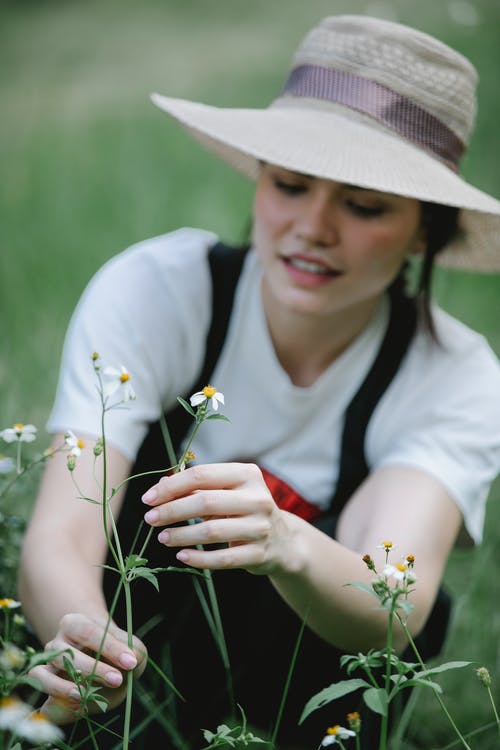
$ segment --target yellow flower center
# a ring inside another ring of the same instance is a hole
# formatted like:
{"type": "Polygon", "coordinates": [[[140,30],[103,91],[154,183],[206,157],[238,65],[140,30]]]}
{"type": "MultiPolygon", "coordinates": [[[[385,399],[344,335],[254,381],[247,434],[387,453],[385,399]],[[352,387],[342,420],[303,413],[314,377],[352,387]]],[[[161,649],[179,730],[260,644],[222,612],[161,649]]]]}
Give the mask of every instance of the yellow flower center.
{"type": "Polygon", "coordinates": [[[347,714],[347,718],[352,721],[357,721],[359,718],[360,720],[360,713],[355,711],[347,714]]]}
{"type": "Polygon", "coordinates": [[[382,542],[383,547],[387,550],[389,550],[392,548],[393,544],[391,541],[386,541],[382,542]]]}
{"type": "Polygon", "coordinates": [[[123,372],[120,376],[120,382],[123,383],[124,383],[130,380],[130,374],[127,372],[123,372]]]}
{"type": "Polygon", "coordinates": [[[413,554],[408,554],[410,555],[407,555],[406,559],[409,564],[413,564],[415,560],[415,558],[413,554]]]}
{"type": "Polygon", "coordinates": [[[10,708],[21,704],[21,701],[15,697],[9,696],[10,697],[5,697],[0,699],[0,707],[3,708],[10,708]]]}
{"type": "Polygon", "coordinates": [[[401,572],[405,573],[408,569],[407,565],[406,565],[402,563],[398,563],[397,565],[396,563],[396,568],[401,572]]]}
{"type": "Polygon", "coordinates": [[[204,394],[207,399],[209,399],[213,397],[217,391],[216,388],[210,385],[208,385],[202,389],[202,393],[204,394]]]}
{"type": "Polygon", "coordinates": [[[327,731],[327,735],[337,735],[340,728],[340,725],[337,725],[327,728],[326,733],[327,731]]]}
{"type": "Polygon", "coordinates": [[[18,432],[22,432],[24,428],[24,424],[22,423],[17,423],[13,425],[13,429],[14,429],[18,432]]]}
{"type": "Polygon", "coordinates": [[[11,598],[3,598],[1,599],[0,600],[0,608],[8,608],[13,604],[15,600],[11,598]]]}
{"type": "Polygon", "coordinates": [[[83,449],[85,446],[85,444],[83,440],[82,439],[78,439],[77,442],[77,447],[81,449],[83,449]]]}
{"type": "Polygon", "coordinates": [[[30,719],[36,722],[42,722],[49,723],[48,719],[44,714],[39,711],[32,713],[30,719]]]}

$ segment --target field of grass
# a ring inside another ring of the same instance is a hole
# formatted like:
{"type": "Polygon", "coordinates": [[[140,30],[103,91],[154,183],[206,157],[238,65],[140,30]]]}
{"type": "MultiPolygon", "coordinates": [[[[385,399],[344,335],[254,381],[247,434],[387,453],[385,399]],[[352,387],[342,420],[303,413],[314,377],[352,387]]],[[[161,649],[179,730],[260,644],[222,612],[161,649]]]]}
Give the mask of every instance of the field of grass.
{"type": "MultiPolygon", "coordinates": [[[[303,33],[325,14],[357,12],[379,14],[412,24],[443,39],[472,59],[480,73],[480,105],[472,155],[466,159],[463,172],[474,184],[500,197],[499,138],[500,6],[497,0],[436,2],[432,0],[379,2],[355,0],[181,0],[50,0],[4,1],[0,6],[0,168],[0,428],[16,421],[36,423],[42,430],[52,401],[65,329],[74,306],[88,279],[104,261],[133,242],[184,225],[207,227],[229,240],[239,240],[249,220],[252,186],[193,143],[147,101],[151,90],[221,105],[265,106],[279,90],[286,74],[291,53],[303,33]]],[[[476,551],[456,550],[445,575],[458,605],[445,656],[473,660],[490,667],[499,697],[500,668],[499,553],[500,489],[497,483],[491,497],[484,545],[476,551]]],[[[500,282],[498,277],[439,272],[435,292],[445,308],[485,334],[500,354],[500,282]]],[[[471,675],[445,679],[451,705],[464,732],[491,720],[484,691],[471,675]]],[[[443,747],[452,737],[432,700],[422,699],[412,727],[416,748],[443,747]]],[[[478,744],[484,750],[499,746],[491,731],[478,744]]],[[[27,515],[32,501],[28,496],[23,512],[27,515]]]]}

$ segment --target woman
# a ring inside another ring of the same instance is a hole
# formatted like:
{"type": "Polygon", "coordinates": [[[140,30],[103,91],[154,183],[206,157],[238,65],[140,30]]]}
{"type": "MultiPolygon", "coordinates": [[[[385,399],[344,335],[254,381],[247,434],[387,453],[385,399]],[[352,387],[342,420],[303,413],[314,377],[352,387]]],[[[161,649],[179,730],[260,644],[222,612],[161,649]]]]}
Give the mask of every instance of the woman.
{"type": "MultiPolygon", "coordinates": [[[[430,656],[439,648],[447,618],[438,607],[432,628],[424,629],[437,597],[444,564],[462,526],[472,540],[480,542],[486,495],[500,465],[500,370],[496,358],[482,338],[428,302],[433,257],[456,267],[499,270],[500,203],[465,183],[456,172],[473,124],[475,73],[467,60],[435,39],[403,26],[359,15],[326,18],[304,38],[281,96],[266,110],[225,110],[155,95],[153,101],[220,156],[256,179],[251,250],[226,250],[211,233],[188,229],[141,243],[108,263],[88,287],[70,325],[50,430],[98,438],[101,419],[88,355],[96,349],[108,363],[129,366],[138,398],[131,408],[114,412],[108,419],[108,486],[116,487],[126,476],[166,465],[158,420],[165,411],[175,447],[183,446],[190,426],[177,402],[212,382],[223,394],[230,425],[204,426],[193,444],[197,464],[154,485],[147,477],[113,499],[125,550],[142,518],[160,534],[147,547],[150,565],[180,565],[217,570],[215,578],[237,698],[255,726],[266,732],[273,725],[301,621],[307,621],[278,739],[286,747],[313,747],[327,724],[344,718],[333,704],[296,727],[307,698],[338,678],[338,651],[362,651],[385,644],[387,618],[348,582],[372,579],[360,560],[364,552],[375,557],[382,539],[393,539],[401,552],[417,556],[418,580],[409,624],[414,634],[425,633],[430,656]],[[423,260],[417,300],[405,295],[404,272],[411,258],[423,260]]],[[[99,565],[107,556],[98,507],[76,501],[64,460],[57,457],[48,466],[24,546],[21,592],[24,606],[40,638],[55,648],[72,647],[76,668],[91,672],[108,614],[99,565]]],[[[135,589],[137,631],[146,633],[131,651],[118,625],[112,625],[97,669],[113,708],[124,698],[124,672],[144,669],[145,648],[170,671],[187,704],[164,708],[150,725],[151,737],[165,737],[165,716],[176,722],[188,748],[200,746],[200,727],[214,729],[229,711],[222,663],[186,576],[162,576],[160,592],[135,589]]],[[[35,671],[52,704],[58,698],[70,698],[75,688],[60,659],[35,671]]],[[[95,495],[91,451],[78,458],[78,481],[84,495],[95,495]]],[[[396,647],[405,648],[403,633],[396,632],[396,647]]],[[[104,581],[109,602],[115,581],[104,581]]],[[[372,741],[368,727],[362,734],[366,748],[372,741]]]]}

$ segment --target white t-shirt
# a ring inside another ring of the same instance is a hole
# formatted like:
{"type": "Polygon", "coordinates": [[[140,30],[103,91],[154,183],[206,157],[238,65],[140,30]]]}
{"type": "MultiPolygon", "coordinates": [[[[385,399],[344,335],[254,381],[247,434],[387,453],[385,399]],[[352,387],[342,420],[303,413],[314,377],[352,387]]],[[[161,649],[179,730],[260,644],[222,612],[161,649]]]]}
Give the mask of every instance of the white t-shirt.
{"type": "MultiPolygon", "coordinates": [[[[100,436],[100,408],[91,356],[97,350],[105,365],[127,367],[138,400],[106,414],[106,440],[133,460],[149,426],[163,412],[174,406],[178,395],[184,395],[196,378],[204,359],[206,338],[211,318],[211,283],[206,251],[218,239],[211,233],[193,229],[184,229],[134,245],[108,262],[91,281],[78,304],[67,333],[55,403],[48,424],[49,432],[72,430],[78,435],[100,436]]],[[[261,304],[259,263],[254,253],[249,252],[239,282],[226,342],[210,382],[226,397],[224,413],[232,423],[213,422],[203,425],[193,446],[198,462],[251,460],[286,481],[306,500],[324,509],[330,501],[336,482],[344,412],[376,357],[387,326],[390,307],[385,299],[368,326],[310,388],[294,386],[276,358],[261,304]]],[[[421,469],[439,480],[462,510],[468,534],[480,542],[488,487],[500,470],[500,364],[484,338],[437,308],[433,311],[441,347],[422,330],[416,334],[397,374],[377,406],[368,427],[365,446],[369,467],[406,466],[421,469]]]]}

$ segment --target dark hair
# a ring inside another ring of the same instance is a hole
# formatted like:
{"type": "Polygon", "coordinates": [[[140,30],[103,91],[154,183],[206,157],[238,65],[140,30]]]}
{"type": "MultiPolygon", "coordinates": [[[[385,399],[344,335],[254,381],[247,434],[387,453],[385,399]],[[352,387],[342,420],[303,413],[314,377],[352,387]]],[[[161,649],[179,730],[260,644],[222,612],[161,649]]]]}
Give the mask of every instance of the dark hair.
{"type": "Polygon", "coordinates": [[[436,333],[430,307],[432,276],[435,258],[444,247],[460,233],[458,223],[459,211],[457,207],[450,206],[427,202],[421,202],[421,223],[425,234],[426,248],[422,261],[416,292],[416,297],[421,319],[425,327],[435,339],[436,333]]]}

